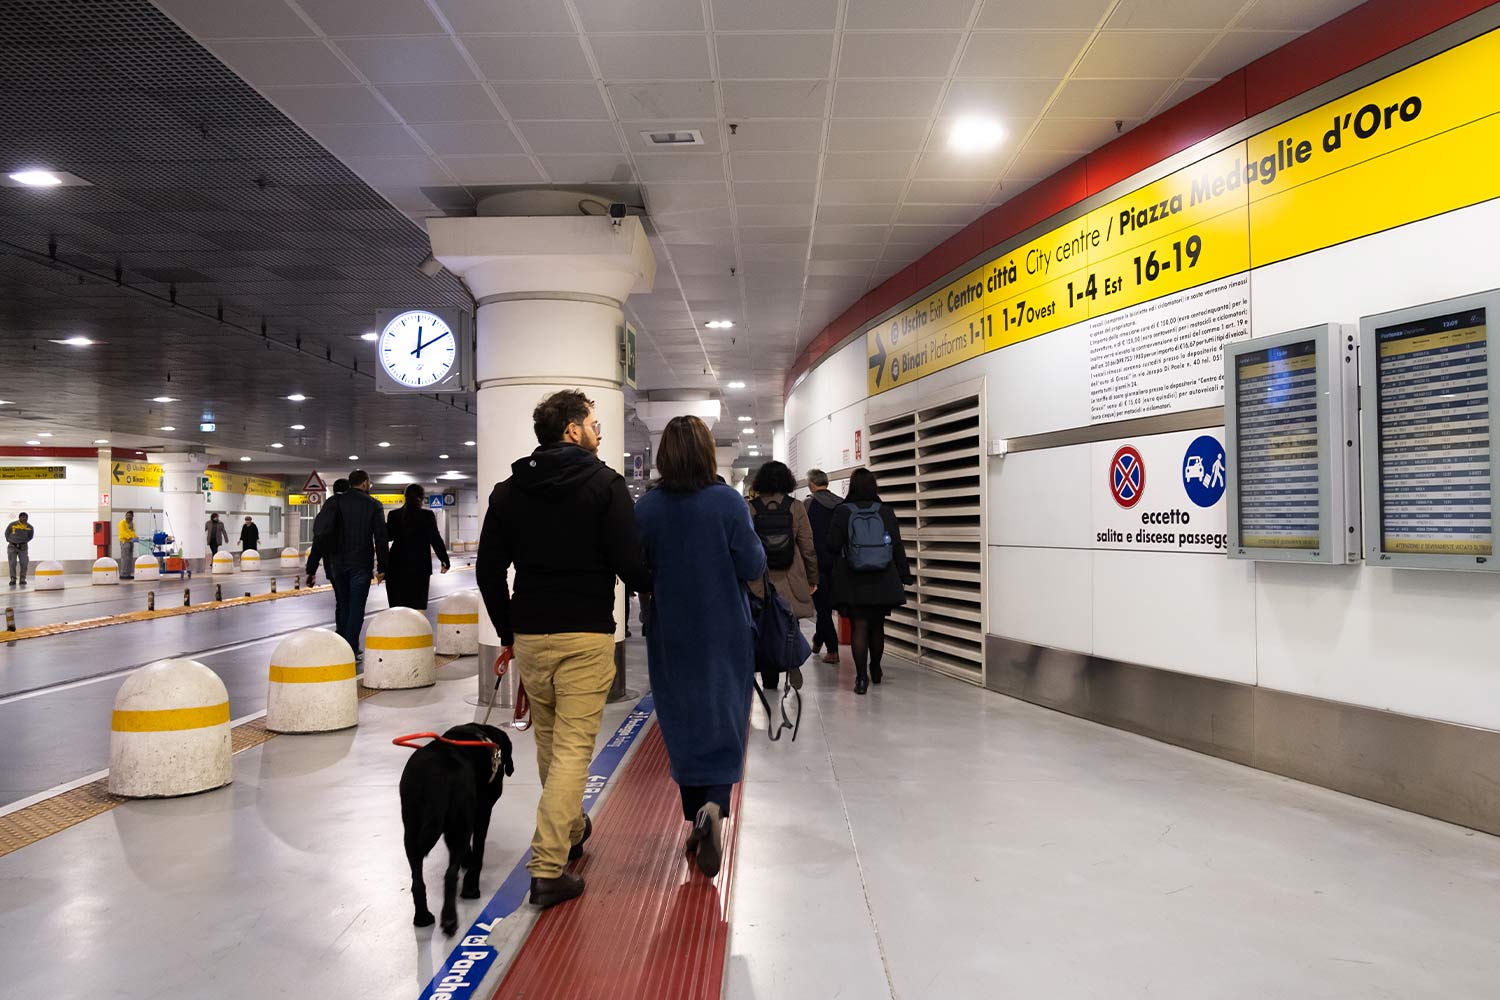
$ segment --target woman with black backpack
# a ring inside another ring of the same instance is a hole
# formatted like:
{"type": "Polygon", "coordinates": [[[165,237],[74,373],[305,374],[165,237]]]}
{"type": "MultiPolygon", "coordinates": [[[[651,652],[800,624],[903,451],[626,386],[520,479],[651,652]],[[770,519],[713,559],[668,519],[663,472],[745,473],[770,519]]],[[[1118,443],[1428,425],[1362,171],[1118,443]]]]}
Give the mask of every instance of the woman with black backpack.
{"type": "Polygon", "coordinates": [[[870,681],[881,684],[886,619],[894,608],[906,604],[905,586],[914,582],[894,510],[879,501],[877,480],[871,471],[862,467],[853,472],[845,503],[835,510],[828,532],[827,548],[835,558],[833,592],[835,608],[851,622],[851,647],[856,670],[855,694],[865,695],[870,681]]]}
{"type": "MultiPolygon", "coordinates": [[[[811,599],[819,584],[817,557],[810,519],[804,505],[790,496],[796,485],[792,473],[783,462],[771,461],[759,467],[752,484],[754,498],[750,503],[755,530],[765,550],[769,576],[775,589],[786,601],[793,615],[799,620],[814,618],[817,610],[811,599]]],[[[778,676],[762,671],[762,685],[768,691],[778,686],[778,676]]],[[[793,668],[788,675],[794,688],[801,689],[803,681],[800,668],[793,668]]],[[[764,598],[760,581],[753,581],[749,586],[756,599],[764,598]]]]}

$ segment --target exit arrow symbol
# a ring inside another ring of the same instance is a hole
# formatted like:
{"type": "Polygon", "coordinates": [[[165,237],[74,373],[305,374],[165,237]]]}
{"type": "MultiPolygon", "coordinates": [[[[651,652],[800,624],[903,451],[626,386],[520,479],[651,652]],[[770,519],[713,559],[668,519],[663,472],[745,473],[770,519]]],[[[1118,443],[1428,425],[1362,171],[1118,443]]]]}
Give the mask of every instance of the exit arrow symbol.
{"type": "Polygon", "coordinates": [[[876,369],[876,385],[878,389],[881,385],[887,354],[882,341],[878,332],[876,332],[875,339],[877,350],[877,355],[868,361],[869,367],[876,369]]]}

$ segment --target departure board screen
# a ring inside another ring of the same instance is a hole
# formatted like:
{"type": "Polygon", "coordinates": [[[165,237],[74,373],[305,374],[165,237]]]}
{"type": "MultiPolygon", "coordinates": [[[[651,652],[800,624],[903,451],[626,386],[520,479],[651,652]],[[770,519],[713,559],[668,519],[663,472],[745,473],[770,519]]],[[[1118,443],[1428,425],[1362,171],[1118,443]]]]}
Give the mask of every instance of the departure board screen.
{"type": "Polygon", "coordinates": [[[1246,547],[1317,550],[1320,542],[1319,443],[1316,340],[1309,340],[1240,355],[1236,358],[1237,462],[1239,545],[1246,547]]]}
{"type": "Polygon", "coordinates": [[[1488,341],[1485,308],[1476,308],[1376,329],[1379,448],[1379,510],[1382,549],[1392,553],[1480,556],[1492,555],[1492,509],[1488,341]]]}

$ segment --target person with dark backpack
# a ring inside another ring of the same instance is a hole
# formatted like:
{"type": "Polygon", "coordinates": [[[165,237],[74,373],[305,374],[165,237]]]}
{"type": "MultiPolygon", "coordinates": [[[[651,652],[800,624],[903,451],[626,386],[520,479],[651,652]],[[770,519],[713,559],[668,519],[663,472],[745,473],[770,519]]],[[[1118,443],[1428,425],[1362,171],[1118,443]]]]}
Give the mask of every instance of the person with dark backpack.
{"type": "Polygon", "coordinates": [[[855,694],[866,695],[869,683],[881,684],[886,619],[894,608],[906,604],[905,587],[914,581],[894,510],[879,501],[877,480],[871,471],[861,467],[852,473],[847,501],[835,511],[829,528],[827,549],[835,558],[833,591],[834,605],[852,624],[852,653],[856,669],[855,694]]]}
{"type": "MultiPolygon", "coordinates": [[[[791,497],[796,483],[789,468],[781,462],[771,460],[760,467],[751,485],[756,498],[750,502],[754,527],[766,553],[768,573],[775,590],[784,598],[796,619],[811,619],[817,614],[812,596],[818,591],[819,577],[818,559],[810,520],[805,506],[791,497]]],[[[777,686],[779,677],[762,672],[762,686],[769,691],[777,686]]],[[[800,668],[793,668],[788,675],[794,688],[801,689],[803,681],[800,668]]],[[[764,599],[762,585],[757,581],[749,585],[756,600],[764,599]]]]}

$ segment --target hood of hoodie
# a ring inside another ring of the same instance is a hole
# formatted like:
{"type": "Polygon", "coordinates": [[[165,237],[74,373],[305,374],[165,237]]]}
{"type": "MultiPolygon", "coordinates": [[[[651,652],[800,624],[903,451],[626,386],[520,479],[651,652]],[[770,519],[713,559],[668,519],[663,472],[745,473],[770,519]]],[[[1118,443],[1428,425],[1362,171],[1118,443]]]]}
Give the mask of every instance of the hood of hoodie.
{"type": "Polygon", "coordinates": [[[529,495],[545,499],[553,499],[573,494],[602,471],[608,471],[608,467],[593,454],[578,446],[566,443],[538,448],[529,456],[512,463],[512,486],[529,495]]]}
{"type": "Polygon", "coordinates": [[[843,502],[841,497],[839,497],[828,490],[823,490],[812,493],[812,498],[819,504],[825,508],[830,510],[837,507],[843,502]]]}

